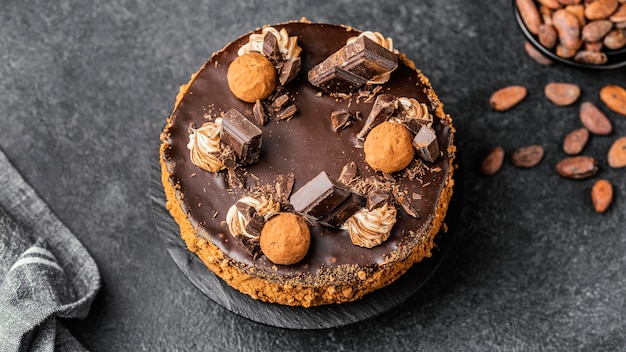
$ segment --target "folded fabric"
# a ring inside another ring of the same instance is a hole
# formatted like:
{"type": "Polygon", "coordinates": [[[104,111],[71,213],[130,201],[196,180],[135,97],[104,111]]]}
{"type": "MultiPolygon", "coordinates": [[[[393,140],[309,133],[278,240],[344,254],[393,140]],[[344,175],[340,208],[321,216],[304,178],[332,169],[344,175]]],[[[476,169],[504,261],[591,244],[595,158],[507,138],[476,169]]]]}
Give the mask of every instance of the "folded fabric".
{"type": "Polygon", "coordinates": [[[61,325],[57,318],[82,318],[86,316],[100,286],[100,276],[94,260],[74,235],[62,224],[9,162],[5,155],[0,150],[0,351],[85,351],[84,347],[61,325]]]}

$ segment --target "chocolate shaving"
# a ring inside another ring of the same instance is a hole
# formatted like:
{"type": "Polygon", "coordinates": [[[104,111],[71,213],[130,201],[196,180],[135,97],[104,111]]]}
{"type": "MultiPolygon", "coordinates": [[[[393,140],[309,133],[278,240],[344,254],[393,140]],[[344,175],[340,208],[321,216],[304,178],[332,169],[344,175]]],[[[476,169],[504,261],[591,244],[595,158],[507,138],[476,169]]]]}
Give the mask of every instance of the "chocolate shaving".
{"type": "Polygon", "coordinates": [[[344,110],[338,110],[340,111],[335,111],[331,112],[331,121],[334,131],[338,131],[348,126],[352,123],[354,119],[352,115],[346,111],[344,110]]]}

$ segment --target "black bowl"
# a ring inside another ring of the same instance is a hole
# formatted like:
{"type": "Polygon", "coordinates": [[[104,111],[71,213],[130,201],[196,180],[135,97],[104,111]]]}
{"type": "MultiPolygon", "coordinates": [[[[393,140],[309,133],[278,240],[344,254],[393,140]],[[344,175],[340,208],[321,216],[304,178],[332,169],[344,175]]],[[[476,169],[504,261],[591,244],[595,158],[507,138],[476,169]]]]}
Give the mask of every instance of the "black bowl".
{"type": "Polygon", "coordinates": [[[607,62],[601,65],[595,64],[588,64],[575,61],[571,59],[567,59],[557,56],[555,52],[544,47],[540,43],[537,37],[530,32],[524,23],[514,0],[512,1],[515,18],[520,28],[530,43],[544,55],[554,61],[569,65],[578,68],[602,70],[614,69],[626,66],[626,47],[618,50],[606,50],[602,51],[607,55],[607,62]]]}

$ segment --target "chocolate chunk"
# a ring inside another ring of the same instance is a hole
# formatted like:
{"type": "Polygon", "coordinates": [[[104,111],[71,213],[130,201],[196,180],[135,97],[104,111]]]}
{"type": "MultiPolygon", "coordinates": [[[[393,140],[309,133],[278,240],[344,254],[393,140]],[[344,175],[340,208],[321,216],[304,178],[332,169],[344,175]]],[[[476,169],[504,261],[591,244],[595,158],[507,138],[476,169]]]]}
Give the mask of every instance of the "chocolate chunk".
{"type": "Polygon", "coordinates": [[[338,177],[338,181],[346,185],[350,183],[354,178],[358,176],[358,170],[357,166],[355,162],[350,162],[343,166],[340,176],[338,177]]]}
{"type": "Polygon", "coordinates": [[[383,205],[388,202],[389,198],[389,194],[381,191],[373,190],[368,193],[366,199],[366,206],[368,210],[372,210],[377,208],[383,205]]]}
{"type": "Polygon", "coordinates": [[[275,182],[275,188],[278,199],[281,204],[289,204],[289,197],[291,194],[295,180],[293,172],[285,175],[277,175],[275,182]]]}
{"type": "Polygon", "coordinates": [[[259,100],[258,99],[253,107],[253,114],[255,118],[256,123],[263,126],[269,122],[269,116],[266,112],[264,106],[264,104],[259,100]]]}
{"type": "Polygon", "coordinates": [[[335,227],[339,227],[348,219],[363,207],[364,200],[363,197],[353,192],[346,200],[334,209],[325,217],[320,221],[325,224],[335,227]]]}
{"type": "Polygon", "coordinates": [[[357,139],[364,140],[367,135],[372,128],[388,119],[397,109],[397,100],[395,96],[391,94],[381,94],[377,96],[375,101],[363,127],[357,135],[357,139]]]}
{"type": "Polygon", "coordinates": [[[308,78],[311,84],[320,88],[332,91],[340,91],[353,90],[363,85],[368,81],[373,79],[378,76],[394,70],[398,64],[398,55],[388,50],[365,36],[361,36],[349,44],[347,44],[339,50],[331,55],[308,72],[308,78]]]}
{"type": "Polygon", "coordinates": [[[418,211],[413,207],[411,203],[407,201],[404,201],[399,203],[402,209],[410,216],[414,218],[419,219],[420,217],[420,215],[418,211]]]}
{"type": "Polygon", "coordinates": [[[255,258],[260,254],[260,249],[259,238],[251,238],[242,234],[238,234],[233,236],[237,242],[240,247],[244,249],[247,254],[255,258]]]}
{"type": "Polygon", "coordinates": [[[239,162],[244,165],[250,164],[257,161],[261,150],[262,136],[262,131],[235,109],[231,109],[224,114],[222,120],[222,129],[220,135],[220,141],[225,144],[231,147],[235,153],[239,162]]]}
{"type": "Polygon", "coordinates": [[[278,62],[282,59],[282,55],[280,52],[280,50],[276,36],[269,32],[264,35],[263,40],[263,54],[267,57],[274,62],[278,62]]]}
{"type": "Polygon", "coordinates": [[[308,215],[316,219],[323,218],[342,203],[350,196],[351,192],[338,182],[322,171],[322,172],[299,189],[290,197],[290,201],[295,211],[308,215]]]}
{"type": "Polygon", "coordinates": [[[272,109],[275,111],[280,111],[290,100],[288,94],[283,94],[275,98],[271,105],[272,109]]]}
{"type": "Polygon", "coordinates": [[[348,112],[344,110],[339,110],[341,111],[333,111],[331,114],[331,121],[334,131],[338,131],[346,127],[351,124],[353,120],[353,116],[351,116],[348,112]]]}
{"type": "Polygon", "coordinates": [[[278,80],[280,85],[283,86],[290,82],[297,77],[301,67],[301,57],[295,58],[289,58],[281,62],[278,69],[278,80]]]}
{"type": "Polygon", "coordinates": [[[243,215],[247,222],[245,229],[249,234],[256,237],[259,237],[265,223],[264,217],[259,214],[253,206],[247,203],[243,202],[237,202],[236,205],[237,210],[243,215]]]}
{"type": "Polygon", "coordinates": [[[420,157],[425,161],[430,162],[434,162],[438,158],[440,153],[439,150],[436,133],[430,126],[422,125],[419,131],[416,135],[413,140],[413,144],[417,151],[420,157]]]}
{"type": "Polygon", "coordinates": [[[315,73],[313,76],[309,70],[309,79],[310,83],[324,90],[332,92],[349,92],[363,85],[367,82],[367,79],[354,74],[338,67],[332,67],[323,72],[315,73]]]}
{"type": "Polygon", "coordinates": [[[297,107],[293,104],[289,104],[288,106],[276,113],[275,117],[277,121],[286,120],[290,119],[294,116],[297,111],[297,107]]]}

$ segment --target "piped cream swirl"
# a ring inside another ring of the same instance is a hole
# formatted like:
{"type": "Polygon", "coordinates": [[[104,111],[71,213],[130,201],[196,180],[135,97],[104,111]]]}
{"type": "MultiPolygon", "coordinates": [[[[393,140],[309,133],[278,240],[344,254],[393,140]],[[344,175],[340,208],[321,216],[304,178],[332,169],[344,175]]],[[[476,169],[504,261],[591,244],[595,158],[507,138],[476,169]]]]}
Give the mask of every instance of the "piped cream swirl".
{"type": "Polygon", "coordinates": [[[396,208],[388,203],[371,211],[364,207],[346,221],[342,228],[348,230],[352,243],[358,246],[369,248],[379,245],[387,239],[396,221],[396,208]]]}
{"type": "Polygon", "coordinates": [[[189,127],[189,140],[187,147],[190,151],[190,158],[193,164],[209,172],[216,172],[225,168],[224,164],[218,157],[221,152],[220,139],[220,132],[222,124],[222,118],[216,118],[214,122],[209,122],[205,123],[199,128],[189,127]]]}
{"type": "MultiPolygon", "coordinates": [[[[226,221],[230,231],[233,236],[239,235],[243,235],[249,238],[254,238],[258,237],[246,231],[248,221],[244,215],[240,212],[235,204],[229,208],[226,218],[226,221]]],[[[268,219],[272,215],[280,211],[280,204],[266,197],[254,198],[249,196],[245,196],[238,200],[238,202],[242,202],[251,206],[256,210],[258,214],[268,219]]]]}
{"type": "MultiPolygon", "coordinates": [[[[398,50],[394,49],[393,44],[393,39],[384,37],[380,32],[365,31],[358,36],[352,37],[347,39],[346,44],[350,44],[359,38],[364,36],[371,40],[380,45],[391,52],[398,54],[398,50]]],[[[375,77],[366,83],[373,84],[381,84],[386,83],[389,79],[392,71],[390,71],[379,75],[375,77]]]]}
{"type": "Polygon", "coordinates": [[[265,33],[272,33],[277,39],[278,46],[283,59],[298,58],[302,49],[297,43],[297,36],[292,36],[290,37],[288,33],[284,28],[279,31],[273,27],[264,27],[260,33],[251,34],[249,37],[249,42],[242,46],[238,51],[239,56],[249,52],[258,52],[263,53],[263,45],[265,33]]]}

